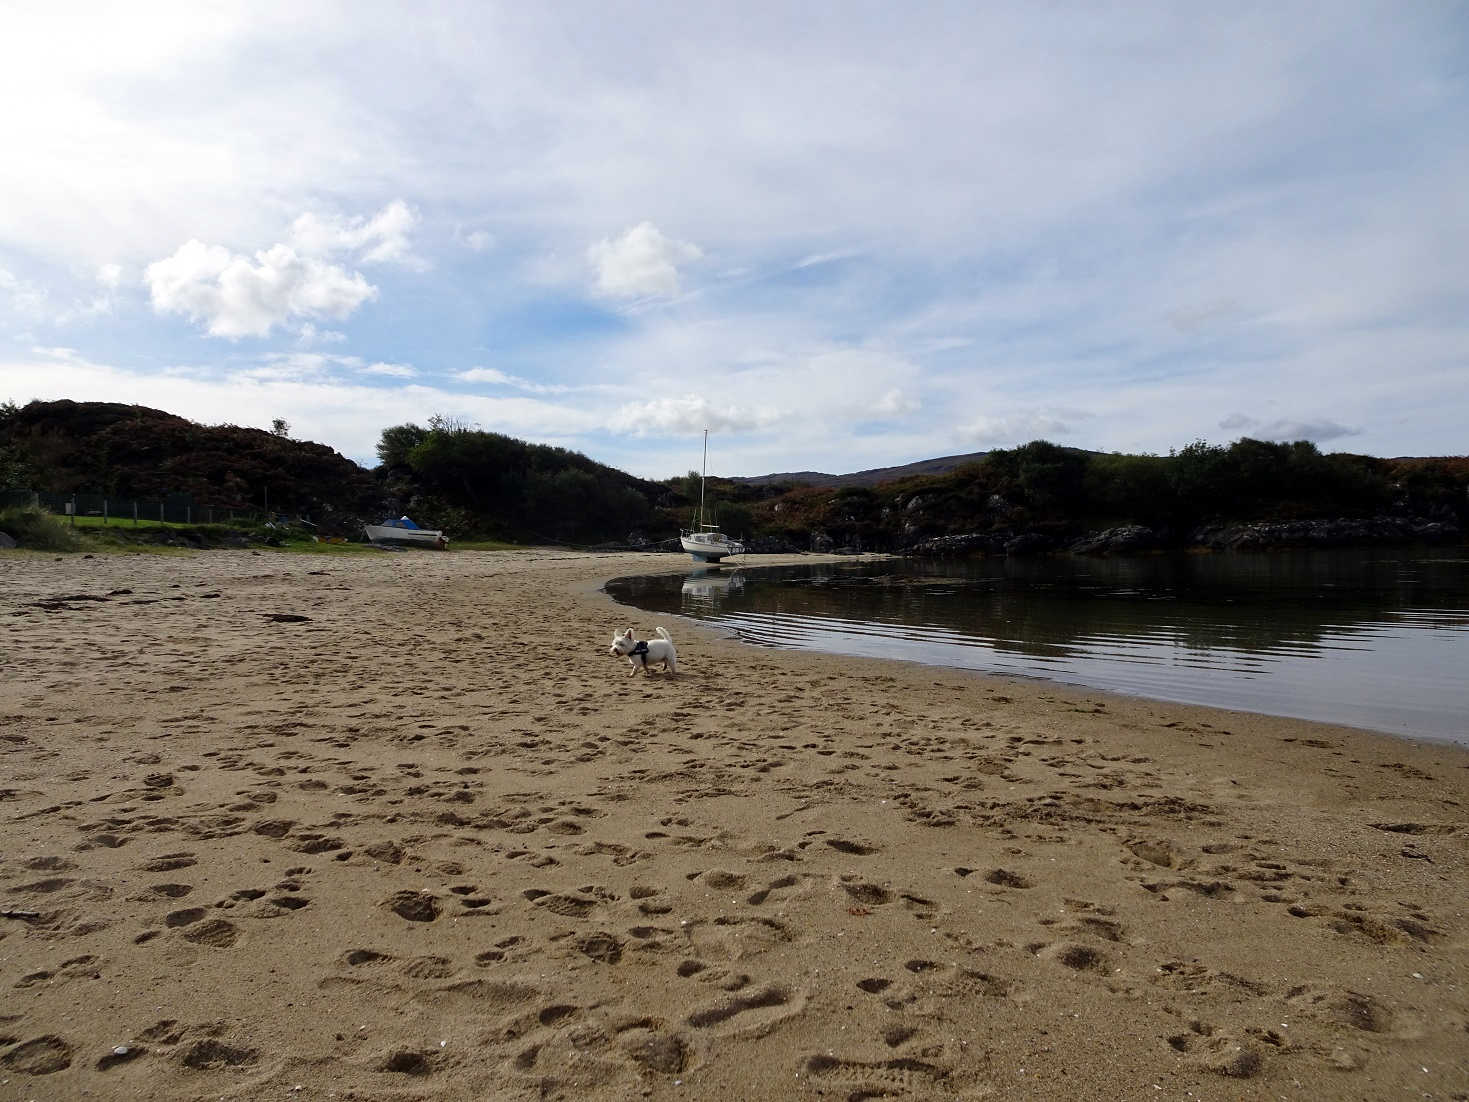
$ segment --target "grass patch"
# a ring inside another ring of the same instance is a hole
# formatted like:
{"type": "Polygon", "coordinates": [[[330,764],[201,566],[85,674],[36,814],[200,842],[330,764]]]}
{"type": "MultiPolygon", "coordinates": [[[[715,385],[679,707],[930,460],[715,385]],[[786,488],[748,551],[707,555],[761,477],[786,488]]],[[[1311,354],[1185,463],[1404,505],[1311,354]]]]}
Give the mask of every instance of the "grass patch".
{"type": "Polygon", "coordinates": [[[33,506],[13,506],[0,510],[0,529],[13,538],[18,547],[31,550],[72,551],[80,549],[81,541],[77,534],[67,525],[51,514],[33,506]]]}
{"type": "Polygon", "coordinates": [[[472,540],[458,541],[450,540],[450,551],[459,550],[488,551],[516,550],[523,549],[524,545],[517,544],[494,540],[472,540]]]}
{"type": "Polygon", "coordinates": [[[78,515],[74,517],[57,516],[58,522],[71,527],[73,520],[75,529],[100,530],[105,531],[114,529],[139,531],[152,530],[185,530],[206,529],[239,530],[253,527],[255,522],[242,519],[236,522],[218,522],[207,524],[200,522],[189,523],[164,521],[142,517],[135,523],[131,517],[116,515],[106,518],[90,515],[78,515]]]}

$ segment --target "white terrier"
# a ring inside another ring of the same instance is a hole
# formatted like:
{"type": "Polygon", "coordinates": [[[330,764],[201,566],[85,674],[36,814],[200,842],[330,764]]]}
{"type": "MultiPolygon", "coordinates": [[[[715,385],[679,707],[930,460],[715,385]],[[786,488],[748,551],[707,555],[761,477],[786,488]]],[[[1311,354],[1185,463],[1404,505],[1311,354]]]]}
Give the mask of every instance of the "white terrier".
{"type": "Polygon", "coordinates": [[[632,667],[631,676],[635,676],[640,667],[646,675],[650,664],[662,662],[665,672],[676,676],[677,668],[677,655],[672,639],[664,628],[659,627],[654,630],[659,638],[645,641],[638,641],[633,638],[633,629],[629,628],[625,633],[615,634],[609,652],[612,657],[627,657],[632,667]]]}

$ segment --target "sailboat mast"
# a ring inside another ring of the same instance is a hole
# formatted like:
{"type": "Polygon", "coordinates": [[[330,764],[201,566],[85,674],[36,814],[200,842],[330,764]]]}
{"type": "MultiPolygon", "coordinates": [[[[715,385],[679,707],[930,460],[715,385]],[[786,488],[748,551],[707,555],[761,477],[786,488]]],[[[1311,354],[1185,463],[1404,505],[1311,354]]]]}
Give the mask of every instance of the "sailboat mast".
{"type": "Polygon", "coordinates": [[[704,520],[705,498],[705,484],[707,477],[707,447],[708,431],[706,427],[704,431],[704,440],[703,471],[701,475],[701,491],[698,526],[702,527],[704,520]]]}

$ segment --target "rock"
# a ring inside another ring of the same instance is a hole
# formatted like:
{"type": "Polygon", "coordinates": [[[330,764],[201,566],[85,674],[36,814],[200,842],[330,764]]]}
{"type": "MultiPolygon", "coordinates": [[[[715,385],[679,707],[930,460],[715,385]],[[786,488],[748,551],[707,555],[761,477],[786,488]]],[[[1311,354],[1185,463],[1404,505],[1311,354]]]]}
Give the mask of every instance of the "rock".
{"type": "Polygon", "coordinates": [[[1068,549],[1071,553],[1100,555],[1138,552],[1151,549],[1159,543],[1157,535],[1152,529],[1139,525],[1129,525],[1090,534],[1070,545],[1068,549]]]}
{"type": "Polygon", "coordinates": [[[1050,539],[1039,533],[1029,532],[1018,535],[1006,542],[1004,547],[1006,555],[1018,557],[1039,553],[1050,549],[1050,539]]]}
{"type": "Polygon", "coordinates": [[[1332,1050],[1328,1060],[1331,1066],[1341,1071],[1352,1071],[1359,1070],[1362,1065],[1358,1057],[1341,1047],[1337,1047],[1332,1050]]]}
{"type": "Polygon", "coordinates": [[[18,546],[15,539],[6,532],[0,531],[0,548],[7,549],[12,549],[18,546]]]}

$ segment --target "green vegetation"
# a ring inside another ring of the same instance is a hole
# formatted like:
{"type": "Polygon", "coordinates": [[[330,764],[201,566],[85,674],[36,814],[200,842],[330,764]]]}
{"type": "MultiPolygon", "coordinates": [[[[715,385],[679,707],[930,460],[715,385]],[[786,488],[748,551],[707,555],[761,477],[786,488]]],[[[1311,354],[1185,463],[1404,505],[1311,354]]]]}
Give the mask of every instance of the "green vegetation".
{"type": "Polygon", "coordinates": [[[229,425],[203,426],[168,413],[139,406],[61,400],[0,407],[0,486],[154,501],[185,494],[196,508],[270,511],[306,515],[332,534],[350,535],[362,515],[370,515],[380,507],[381,494],[374,475],[327,447],[262,430],[229,425]]]}
{"type": "Polygon", "coordinates": [[[1310,442],[1272,443],[1245,438],[1225,447],[1197,442],[1167,456],[1089,453],[1039,440],[1014,449],[992,451],[980,460],[943,475],[905,479],[869,488],[798,488],[752,504],[752,534],[806,547],[813,532],[823,533],[833,544],[892,550],[941,535],[1036,532],[1057,542],[1095,530],[1138,524],[1156,530],[1162,543],[1183,544],[1200,526],[1316,519],[1359,518],[1390,514],[1429,518],[1463,528],[1469,525],[1469,459],[1381,459],[1344,453],[1322,454],[1310,442]]]}
{"type": "Polygon", "coordinates": [[[32,550],[70,551],[80,547],[80,539],[72,529],[58,518],[42,510],[28,506],[16,506],[0,509],[0,531],[10,536],[19,547],[32,550]]]}
{"type": "MultiPolygon", "coordinates": [[[[62,402],[0,403],[0,486],[150,500],[178,491],[176,517],[190,501],[194,518],[247,507],[309,518],[314,525],[288,531],[272,525],[133,524],[129,514],[104,527],[99,517],[77,516],[75,525],[27,520],[27,540],[95,540],[100,545],[268,546],[346,554],[312,537],[362,540],[362,522],[406,513],[424,527],[445,529],[454,549],[496,549],[525,543],[668,546],[694,521],[702,483],[695,471],[657,482],[639,479],[564,448],[529,443],[439,417],[385,428],[377,448],[381,466],[369,472],[321,445],[289,438],[290,425],[278,417],[270,431],[227,426],[205,427],[160,411],[118,404],[62,402]]],[[[1244,438],[1226,446],[1195,442],[1165,456],[1093,453],[1045,442],[909,467],[906,476],[876,484],[826,478],[823,485],[709,478],[706,517],[731,535],[767,551],[843,547],[893,551],[950,535],[977,536],[991,545],[1021,536],[1055,547],[1089,532],[1143,525],[1153,544],[1181,546],[1211,526],[1336,519],[1413,518],[1414,524],[1378,526],[1385,531],[1462,531],[1469,527],[1469,458],[1382,459],[1345,453],[1323,454],[1310,442],[1273,443],[1244,438]]]]}
{"type": "Polygon", "coordinates": [[[384,488],[421,526],[449,531],[451,538],[487,538],[516,541],[590,543],[611,539],[622,540],[653,522],[655,503],[669,494],[662,485],[641,480],[563,448],[526,443],[501,434],[482,431],[437,417],[426,428],[411,423],[385,429],[377,449],[384,488]]]}

